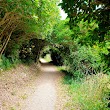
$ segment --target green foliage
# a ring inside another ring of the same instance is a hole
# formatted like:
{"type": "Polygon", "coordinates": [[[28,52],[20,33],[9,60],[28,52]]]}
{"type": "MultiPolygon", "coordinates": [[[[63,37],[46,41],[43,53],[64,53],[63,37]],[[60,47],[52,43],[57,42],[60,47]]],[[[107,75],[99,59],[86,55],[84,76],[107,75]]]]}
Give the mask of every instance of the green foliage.
{"type": "Polygon", "coordinates": [[[77,47],[75,52],[74,47],[74,46],[73,46],[70,47],[70,51],[69,56],[67,53],[65,56],[64,64],[67,65],[67,71],[71,73],[71,75],[72,73],[74,77],[80,77],[78,78],[85,76],[83,75],[93,74],[97,74],[95,73],[100,72],[103,65],[102,65],[103,63],[101,59],[101,57],[97,51],[98,50],[94,50],[93,48],[85,46],[77,46],[79,45],[75,46],[76,48],[77,47]]]}
{"type": "Polygon", "coordinates": [[[29,32],[36,32],[35,26],[36,28],[36,24],[38,21],[38,10],[37,10],[39,6],[39,1],[37,0],[34,1],[30,0],[26,1],[28,0],[18,0],[20,1],[12,0],[7,0],[3,2],[2,3],[1,7],[2,5],[4,9],[4,5],[6,5],[5,7],[6,13],[11,12],[12,12],[13,15],[14,13],[19,16],[20,20],[20,22],[22,25],[21,29],[24,29],[27,33],[27,29],[29,32]]]}
{"type": "Polygon", "coordinates": [[[62,21],[58,21],[56,25],[54,26],[53,31],[51,35],[50,37],[49,35],[48,41],[54,44],[66,44],[70,42],[71,42],[72,38],[71,40],[71,36],[73,33],[69,28],[69,26],[67,24],[68,20],[64,20],[62,21]]]}
{"type": "Polygon", "coordinates": [[[89,76],[88,76],[85,78],[79,81],[80,80],[74,80],[70,78],[72,77],[68,78],[67,79],[69,80],[65,80],[66,84],[70,84],[67,86],[69,86],[68,89],[70,97],[71,95],[72,101],[70,99],[66,104],[64,109],[73,110],[79,109],[80,110],[109,110],[108,105],[109,92],[110,88],[108,87],[110,78],[110,76],[109,76],[99,73],[100,74],[89,76]],[[72,81],[71,82],[71,83],[68,82],[72,81]]]}
{"type": "Polygon", "coordinates": [[[1,67],[4,69],[7,69],[11,67],[11,63],[10,63],[9,59],[8,59],[3,56],[2,59],[2,63],[1,67]]]}
{"type": "Polygon", "coordinates": [[[110,12],[109,14],[110,9],[109,8],[110,4],[109,0],[104,1],[102,0],[98,1],[100,0],[92,1],[94,0],[85,0],[81,1],[73,0],[75,1],[70,0],[66,1],[68,0],[62,0],[62,2],[58,5],[61,5],[62,9],[64,9],[64,10],[68,15],[69,19],[70,17],[69,24],[71,29],[73,29],[76,24],[83,19],[89,23],[92,21],[90,20],[96,20],[97,24],[98,22],[99,30],[97,30],[98,35],[100,36],[99,39],[100,42],[104,41],[104,35],[106,34],[110,27],[109,27],[110,25],[109,20],[110,12]]]}
{"type": "Polygon", "coordinates": [[[52,49],[50,52],[51,54],[51,58],[53,62],[53,64],[58,65],[56,66],[60,66],[63,65],[63,61],[62,57],[60,53],[60,48],[57,47],[56,49],[52,49]]]}
{"type": "MultiPolygon", "coordinates": [[[[7,69],[11,67],[19,61],[19,57],[23,62],[27,62],[29,63],[33,61],[37,62],[40,56],[42,49],[46,46],[44,41],[48,41],[47,45],[51,45],[49,51],[51,55],[53,62],[57,65],[61,65],[65,66],[65,70],[68,75],[65,79],[70,86],[71,95],[75,98],[71,105],[72,109],[91,110],[107,110],[107,100],[106,100],[108,93],[108,89],[107,85],[109,81],[108,75],[100,74],[97,73],[102,72],[110,74],[110,43],[109,39],[110,35],[110,24],[109,20],[110,12],[109,14],[110,7],[109,9],[110,4],[109,0],[105,2],[104,0],[100,0],[100,2],[91,0],[62,0],[61,6],[68,15],[69,19],[61,21],[60,22],[59,9],[57,6],[60,0],[1,0],[0,3],[0,49],[2,49],[8,38],[8,44],[4,52],[4,56],[0,60],[0,71],[3,69],[7,69]],[[8,35],[12,35],[9,38],[8,35]],[[10,34],[11,30],[13,32],[10,34]],[[12,29],[16,26],[16,28],[12,29]]],[[[26,95],[21,98],[26,98],[26,95]]]]}
{"type": "MultiPolygon", "coordinates": [[[[57,5],[59,1],[60,0],[51,0],[51,3],[50,0],[18,0],[20,1],[12,0],[5,0],[0,2],[0,7],[1,11],[0,16],[0,36],[4,33],[8,33],[5,35],[0,39],[0,52],[4,43],[5,45],[5,42],[10,31],[12,24],[16,25],[16,27],[11,35],[10,39],[8,42],[8,44],[4,52],[5,57],[9,58],[10,59],[14,62],[14,60],[19,59],[19,53],[21,53],[21,49],[23,44],[31,41],[31,39],[37,38],[38,39],[47,39],[48,37],[47,35],[52,33],[53,27],[60,18],[59,11],[59,9],[57,5]],[[1,23],[4,23],[2,26],[1,23]],[[4,19],[6,16],[6,20],[4,19]],[[8,21],[7,22],[7,23],[4,22],[8,21]],[[10,24],[11,26],[8,26],[10,24]],[[6,32],[3,32],[4,31],[6,32]]],[[[34,49],[36,52],[38,47],[35,47],[34,49]]],[[[28,53],[29,48],[26,49],[27,53],[28,53]]],[[[32,55],[28,55],[31,57],[32,57],[32,55]]],[[[35,54],[34,57],[33,59],[35,59],[35,54]]],[[[39,55],[37,52],[36,55],[37,53],[39,57],[39,55]]],[[[34,51],[33,53],[35,53],[34,51]]]]}
{"type": "Polygon", "coordinates": [[[52,1],[48,0],[41,0],[40,3],[40,8],[37,10],[39,11],[38,15],[39,17],[37,25],[39,25],[37,27],[38,33],[42,36],[43,40],[46,36],[46,38],[49,36],[47,36],[49,33],[50,35],[53,29],[53,27],[60,18],[59,14],[59,10],[56,4],[57,4],[58,0],[50,0],[52,1]]]}
{"type": "Polygon", "coordinates": [[[63,54],[64,64],[65,64],[67,68],[66,69],[69,73],[73,74],[74,77],[80,78],[86,75],[91,74],[96,74],[100,72],[104,72],[105,73],[109,72],[109,63],[110,65],[109,61],[110,63],[109,57],[110,53],[109,55],[109,42],[107,42],[103,44],[98,45],[98,44],[91,46],[86,46],[84,45],[82,46],[74,42],[74,45],[71,45],[69,48],[70,52],[69,54],[61,53],[63,54]]]}
{"type": "Polygon", "coordinates": [[[79,44],[80,43],[82,45],[92,45],[97,42],[98,42],[98,38],[97,40],[98,35],[99,34],[95,33],[95,29],[96,31],[98,29],[98,25],[97,25],[96,21],[92,21],[89,23],[86,21],[85,23],[84,20],[79,21],[76,25],[77,26],[74,26],[73,30],[72,28],[73,33],[72,37],[75,41],[75,38],[79,44]]]}
{"type": "Polygon", "coordinates": [[[0,63],[0,69],[4,70],[9,69],[12,67],[13,67],[18,63],[17,59],[15,62],[13,62],[4,56],[2,56],[0,63]]]}
{"type": "Polygon", "coordinates": [[[17,61],[15,60],[19,60],[19,55],[20,43],[18,44],[19,43],[14,40],[11,40],[8,44],[6,49],[5,52],[5,57],[7,57],[12,63],[15,62],[17,61]]]}
{"type": "MultiPolygon", "coordinates": [[[[110,61],[109,56],[110,51],[109,50],[110,42],[108,41],[110,40],[105,40],[105,42],[101,42],[99,43],[98,39],[98,35],[95,31],[99,28],[98,25],[95,20],[89,23],[86,21],[85,23],[84,20],[79,21],[74,28],[70,30],[68,26],[67,25],[68,20],[65,21],[62,21],[61,24],[56,25],[58,26],[55,26],[51,39],[52,39],[51,42],[55,41],[54,43],[59,46],[63,48],[62,49],[60,48],[58,49],[59,53],[59,55],[61,55],[64,62],[63,63],[66,67],[67,72],[72,74],[73,76],[77,78],[81,78],[89,74],[97,74],[97,73],[102,71],[106,73],[109,72],[110,61]],[[65,36],[66,34],[66,38],[65,36]]],[[[109,32],[108,32],[105,37],[108,39],[109,32]]]]}
{"type": "Polygon", "coordinates": [[[109,42],[110,33],[109,29],[110,29],[109,17],[110,15],[109,10],[110,2],[101,0],[100,2],[88,0],[80,1],[73,0],[66,1],[68,0],[62,0],[61,6],[68,15],[69,20],[63,21],[55,27],[50,41],[55,43],[54,45],[60,46],[64,48],[62,49],[58,49],[59,53],[62,57],[64,62],[63,63],[65,67],[65,70],[67,74],[67,77],[65,77],[65,83],[70,84],[70,94],[73,98],[72,102],[68,102],[66,106],[68,110],[77,110],[75,109],[84,110],[107,110],[110,108],[107,108],[108,104],[108,99],[107,101],[109,90],[108,86],[109,82],[109,76],[100,73],[104,73],[109,74],[110,69],[110,40],[109,42]],[[70,26],[70,30],[67,25],[64,24],[68,24],[70,26]]]}

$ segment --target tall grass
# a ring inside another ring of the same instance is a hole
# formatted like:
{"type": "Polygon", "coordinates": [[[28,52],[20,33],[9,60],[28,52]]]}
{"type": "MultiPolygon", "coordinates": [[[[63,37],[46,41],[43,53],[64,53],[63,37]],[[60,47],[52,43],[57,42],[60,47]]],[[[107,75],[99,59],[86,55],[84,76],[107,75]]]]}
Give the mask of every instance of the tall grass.
{"type": "MultiPolygon", "coordinates": [[[[108,103],[109,101],[108,99],[110,90],[109,86],[110,86],[109,82],[110,80],[109,76],[108,76],[104,74],[100,73],[100,74],[89,76],[80,81],[73,80],[71,79],[69,80],[71,83],[69,86],[69,90],[68,90],[71,97],[72,97],[72,101],[68,102],[65,106],[65,109],[72,110],[110,110],[108,107],[108,103]]],[[[67,80],[66,80],[67,83],[69,81],[67,80]]]]}
{"type": "Polygon", "coordinates": [[[12,61],[4,56],[3,55],[0,59],[0,71],[10,69],[12,67],[13,67],[20,62],[18,59],[17,59],[13,61],[12,61]]]}

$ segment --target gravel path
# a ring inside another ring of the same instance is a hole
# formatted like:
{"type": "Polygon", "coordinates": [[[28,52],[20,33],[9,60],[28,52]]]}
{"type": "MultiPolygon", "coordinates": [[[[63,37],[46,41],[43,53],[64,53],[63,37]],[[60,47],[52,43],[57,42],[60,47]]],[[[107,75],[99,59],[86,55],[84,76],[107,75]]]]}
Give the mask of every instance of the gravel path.
{"type": "Polygon", "coordinates": [[[38,77],[38,78],[35,83],[36,83],[36,87],[34,93],[29,97],[28,98],[26,102],[25,107],[24,106],[23,110],[55,110],[55,108],[57,97],[57,93],[56,84],[58,80],[58,79],[62,77],[62,74],[58,71],[56,67],[51,64],[47,63],[43,63],[42,65],[41,63],[41,72],[39,76],[38,77]]]}

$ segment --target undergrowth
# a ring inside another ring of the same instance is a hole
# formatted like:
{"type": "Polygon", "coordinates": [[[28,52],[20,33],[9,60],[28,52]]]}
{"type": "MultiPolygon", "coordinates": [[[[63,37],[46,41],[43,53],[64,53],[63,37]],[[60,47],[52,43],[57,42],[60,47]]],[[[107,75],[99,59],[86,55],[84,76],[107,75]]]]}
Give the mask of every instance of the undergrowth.
{"type": "Polygon", "coordinates": [[[20,63],[20,61],[16,59],[17,60],[12,61],[4,56],[2,56],[0,60],[0,72],[4,70],[6,70],[16,66],[16,65],[20,63]]]}
{"type": "Polygon", "coordinates": [[[92,75],[88,76],[87,77],[80,80],[73,80],[75,79],[68,75],[65,76],[64,81],[65,84],[68,84],[69,88],[68,87],[69,94],[72,99],[73,100],[69,102],[65,105],[65,109],[72,110],[110,110],[110,108],[108,108],[109,100],[108,101],[109,97],[110,89],[109,85],[110,87],[109,80],[110,82],[110,77],[107,75],[100,73],[96,75],[92,75]]]}

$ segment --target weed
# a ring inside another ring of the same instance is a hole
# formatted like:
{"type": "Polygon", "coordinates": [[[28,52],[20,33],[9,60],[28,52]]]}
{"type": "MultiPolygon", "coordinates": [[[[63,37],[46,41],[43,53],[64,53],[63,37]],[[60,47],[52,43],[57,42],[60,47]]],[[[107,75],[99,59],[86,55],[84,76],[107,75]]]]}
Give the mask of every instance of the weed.
{"type": "Polygon", "coordinates": [[[109,76],[99,73],[101,74],[93,75],[89,76],[84,79],[80,80],[81,81],[71,80],[71,84],[69,84],[69,91],[72,91],[68,94],[70,94],[72,98],[72,102],[68,102],[68,104],[66,104],[66,108],[71,107],[68,105],[72,105],[72,110],[78,110],[76,109],[81,110],[109,110],[109,108],[107,108],[108,104],[108,100],[107,99],[109,91],[110,88],[108,88],[109,82],[109,76]]]}
{"type": "Polygon", "coordinates": [[[10,110],[17,110],[13,107],[11,107],[10,110]]]}
{"type": "Polygon", "coordinates": [[[16,60],[12,62],[9,58],[6,58],[3,54],[2,57],[0,60],[0,73],[4,70],[11,69],[9,68],[16,67],[17,64],[22,63],[20,61],[16,59],[16,60]]]}
{"type": "Polygon", "coordinates": [[[26,94],[25,94],[20,97],[24,100],[27,99],[28,95],[26,94]]]}

